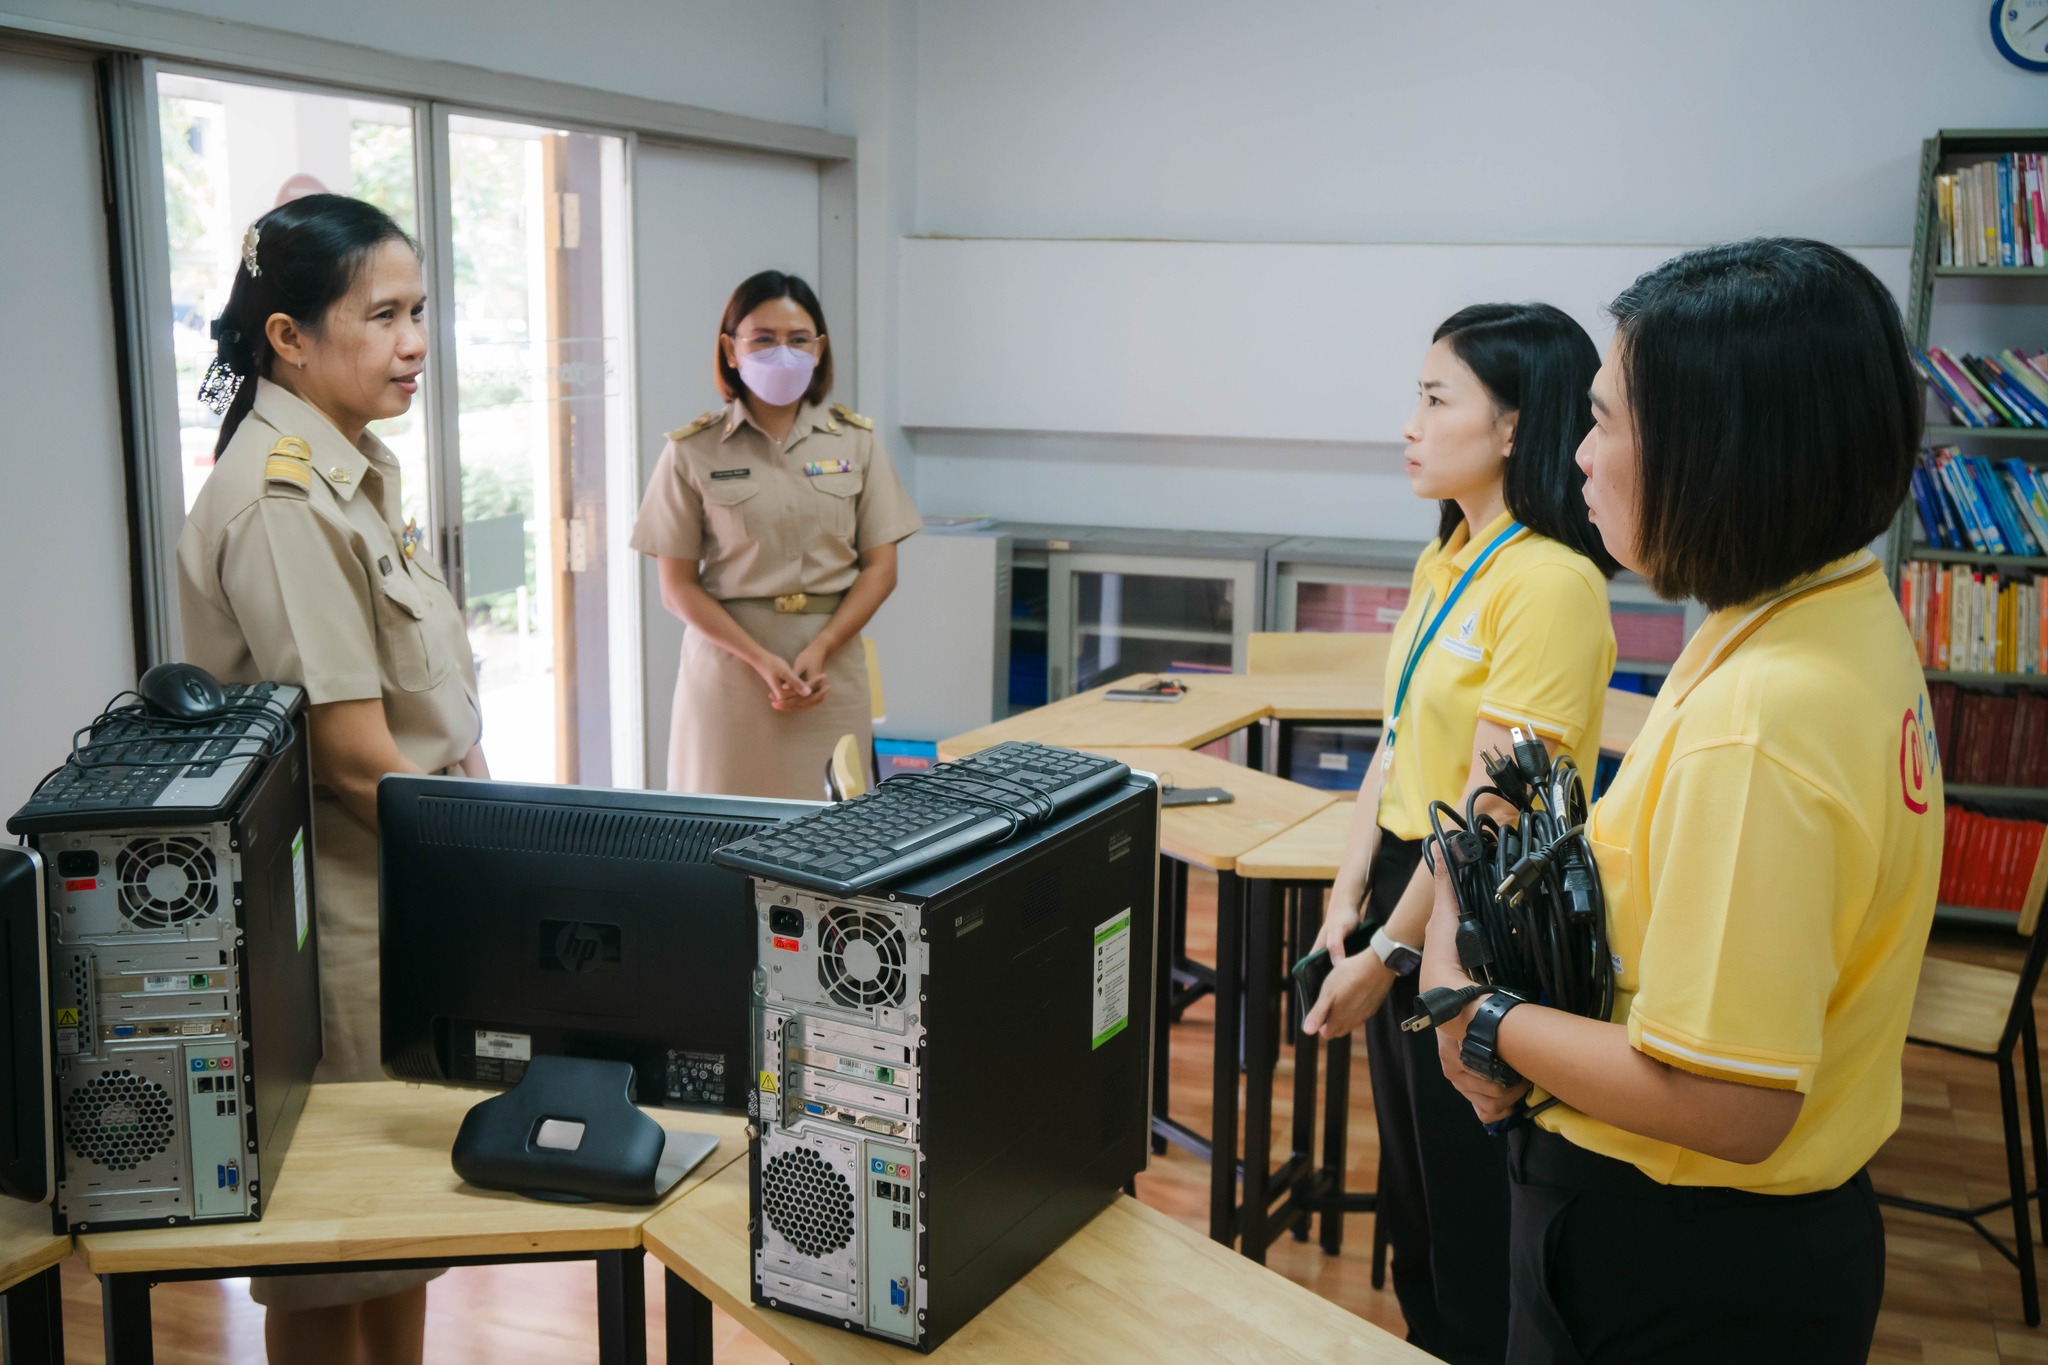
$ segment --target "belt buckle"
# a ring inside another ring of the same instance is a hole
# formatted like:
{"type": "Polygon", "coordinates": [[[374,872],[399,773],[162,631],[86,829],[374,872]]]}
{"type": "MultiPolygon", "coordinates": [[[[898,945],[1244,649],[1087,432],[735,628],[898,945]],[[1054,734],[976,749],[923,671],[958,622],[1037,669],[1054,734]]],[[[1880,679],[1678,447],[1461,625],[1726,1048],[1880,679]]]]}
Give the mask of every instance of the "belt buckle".
{"type": "Polygon", "coordinates": [[[807,604],[808,599],[806,593],[798,592],[774,597],[773,605],[775,612],[783,614],[792,614],[801,613],[807,604]]]}

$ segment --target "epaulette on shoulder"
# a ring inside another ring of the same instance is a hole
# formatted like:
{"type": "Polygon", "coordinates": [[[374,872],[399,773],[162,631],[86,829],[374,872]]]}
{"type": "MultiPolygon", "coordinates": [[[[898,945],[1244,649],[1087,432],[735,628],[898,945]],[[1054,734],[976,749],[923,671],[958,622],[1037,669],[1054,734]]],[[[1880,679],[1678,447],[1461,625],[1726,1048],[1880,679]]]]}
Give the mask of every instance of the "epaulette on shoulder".
{"type": "Polygon", "coordinates": [[[714,412],[705,412],[692,422],[685,426],[666,433],[667,439],[674,441],[680,441],[693,435],[711,425],[717,420],[718,414],[714,412]]]}
{"type": "Polygon", "coordinates": [[[266,458],[265,473],[267,487],[274,491],[290,488],[296,489],[302,496],[309,491],[312,480],[310,445],[302,439],[294,436],[282,436],[275,442],[266,458]]]}
{"type": "Polygon", "coordinates": [[[852,410],[843,403],[836,402],[831,404],[830,411],[839,418],[860,429],[872,431],[874,423],[871,419],[852,410]]]}

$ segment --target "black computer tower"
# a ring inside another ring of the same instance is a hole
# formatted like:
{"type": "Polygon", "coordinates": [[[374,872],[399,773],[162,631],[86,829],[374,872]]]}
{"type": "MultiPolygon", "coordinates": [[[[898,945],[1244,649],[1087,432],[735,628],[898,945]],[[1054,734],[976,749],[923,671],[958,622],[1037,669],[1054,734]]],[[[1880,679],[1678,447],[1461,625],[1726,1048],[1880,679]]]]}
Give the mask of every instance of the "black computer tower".
{"type": "Polygon", "coordinates": [[[165,787],[135,799],[93,796],[122,772],[86,771],[69,788],[70,810],[44,791],[8,823],[41,855],[48,912],[48,1019],[54,1077],[50,1119],[56,1174],[52,1222],[58,1232],[259,1219],[264,1189],[275,1180],[321,1054],[309,753],[301,691],[281,686],[269,694],[280,725],[274,747],[243,740],[232,758],[186,767],[165,787]]]}
{"type": "Polygon", "coordinates": [[[1043,827],[869,894],[843,898],[756,878],[756,1118],[750,1152],[754,1301],[927,1351],[939,1345],[1117,1197],[1147,1161],[1159,802],[1151,779],[1137,776],[1043,827]]]}

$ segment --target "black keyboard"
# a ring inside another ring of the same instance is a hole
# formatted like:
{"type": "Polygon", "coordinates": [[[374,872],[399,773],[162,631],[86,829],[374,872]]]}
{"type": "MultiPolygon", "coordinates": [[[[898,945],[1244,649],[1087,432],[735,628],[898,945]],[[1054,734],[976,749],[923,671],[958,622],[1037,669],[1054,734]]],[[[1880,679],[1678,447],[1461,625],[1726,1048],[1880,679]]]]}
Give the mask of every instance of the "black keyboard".
{"type": "Polygon", "coordinates": [[[9,822],[10,832],[21,833],[33,822],[61,824],[66,817],[213,808],[229,805],[277,726],[289,724],[301,690],[271,682],[222,685],[228,710],[218,718],[192,726],[169,724],[136,707],[104,716],[92,726],[84,745],[34,791],[28,802],[9,822]]]}
{"type": "Polygon", "coordinates": [[[717,850],[711,857],[716,864],[786,883],[849,896],[1042,823],[1124,780],[1130,769],[1119,761],[1039,744],[1011,742],[917,774],[892,777],[870,793],[774,827],[717,850]]]}

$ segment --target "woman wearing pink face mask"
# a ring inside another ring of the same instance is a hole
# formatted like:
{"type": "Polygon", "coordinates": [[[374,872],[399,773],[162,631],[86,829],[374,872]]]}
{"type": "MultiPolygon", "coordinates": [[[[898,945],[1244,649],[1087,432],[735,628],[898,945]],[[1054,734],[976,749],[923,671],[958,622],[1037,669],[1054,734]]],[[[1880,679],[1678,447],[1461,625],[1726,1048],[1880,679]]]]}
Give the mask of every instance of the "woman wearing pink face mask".
{"type": "Polygon", "coordinates": [[[728,404],[669,434],[629,543],[658,561],[663,604],[688,625],[672,714],[668,782],[670,790],[806,799],[820,796],[827,760],[838,737],[851,733],[866,753],[871,733],[869,693],[859,633],[896,585],[896,544],[922,525],[869,421],[841,404],[825,405],[833,370],[825,321],[815,294],[801,278],[770,270],[744,280],[726,305],[717,346],[716,376],[728,404]]]}

